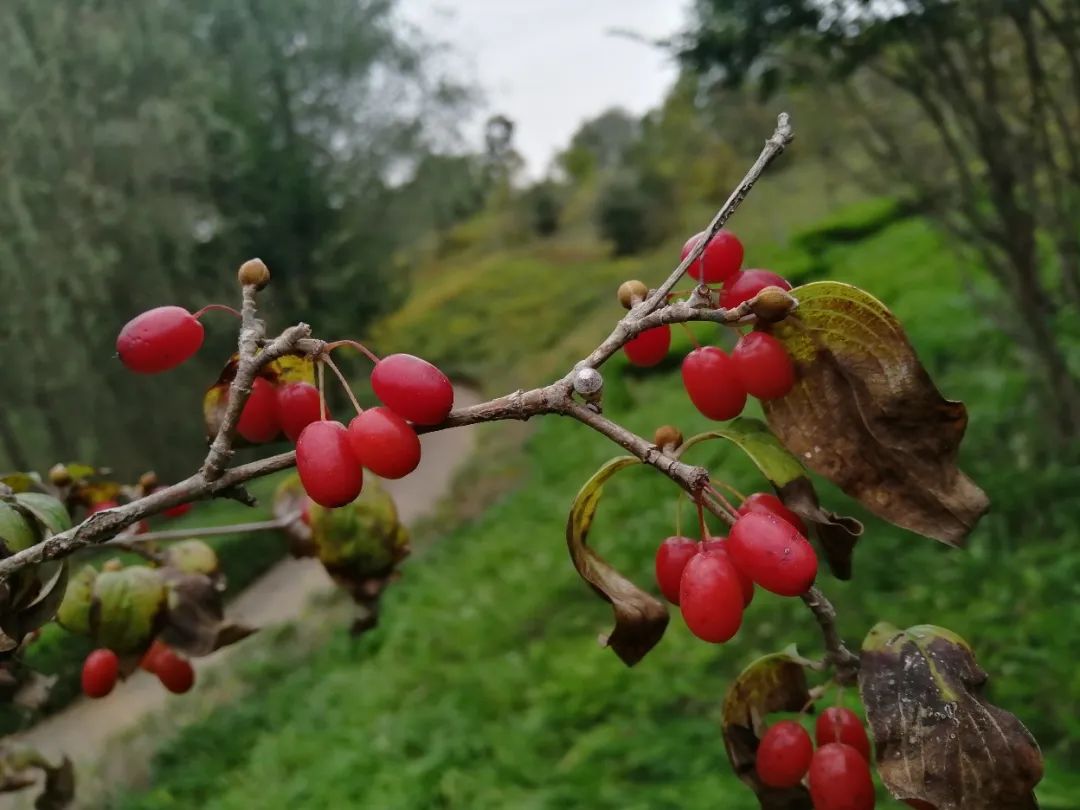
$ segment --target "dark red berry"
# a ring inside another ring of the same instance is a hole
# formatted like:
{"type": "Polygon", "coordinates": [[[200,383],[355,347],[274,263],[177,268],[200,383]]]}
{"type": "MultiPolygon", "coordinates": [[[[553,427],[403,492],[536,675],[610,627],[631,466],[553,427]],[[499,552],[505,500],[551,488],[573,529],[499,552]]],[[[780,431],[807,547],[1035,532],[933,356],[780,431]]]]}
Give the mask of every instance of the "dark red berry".
{"type": "Polygon", "coordinates": [[[296,444],[296,463],[301,482],[307,495],[316,503],[327,508],[336,508],[352,502],[360,493],[363,481],[362,470],[352,451],[345,426],[335,421],[319,421],[311,424],[303,430],[296,444]]]}
{"type": "Polygon", "coordinates": [[[778,722],[767,729],[761,740],[756,753],[756,769],[759,777],[766,786],[777,788],[791,788],[799,784],[808,771],[814,752],[813,744],[808,734],[800,724],[794,721],[788,720],[778,722]]]}
{"type": "MultiPolygon", "coordinates": [[[[707,245],[701,256],[688,269],[688,274],[693,278],[708,284],[721,283],[740,271],[745,250],[735,235],[725,230],[720,230],[707,245]]],[[[701,232],[693,236],[684,244],[680,258],[684,260],[705,234],[701,232]]]]}
{"type": "Polygon", "coordinates": [[[794,365],[783,344],[772,336],[763,332],[751,332],[740,338],[731,355],[736,371],[748,393],[762,400],[770,400],[782,397],[789,393],[795,385],[795,372],[794,365]]]}
{"type": "Polygon", "coordinates": [[[140,660],[139,666],[143,669],[152,673],[156,672],[157,662],[162,653],[168,650],[168,646],[163,643],[159,639],[155,639],[140,660]]]}
{"type": "Polygon", "coordinates": [[[92,651],[85,660],[81,677],[82,689],[87,696],[93,698],[100,698],[109,694],[116,684],[119,672],[119,660],[116,654],[111,650],[102,648],[92,651]]]}
{"type": "Polygon", "coordinates": [[[87,513],[88,516],[108,509],[117,508],[120,504],[115,500],[106,500],[104,501],[100,501],[89,506],[87,513]]]}
{"type": "Polygon", "coordinates": [[[751,512],[739,517],[728,536],[728,551],[734,564],[757,584],[769,591],[784,596],[795,596],[804,593],[815,581],[817,570],[817,558],[813,547],[791,524],[772,514],[760,512],[751,512]]]}
{"type": "Polygon", "coordinates": [[[724,351],[716,347],[708,346],[695,349],[688,354],[682,363],[682,377],[685,389],[696,408],[706,417],[716,420],[727,420],[739,415],[746,404],[746,391],[736,374],[732,360],[724,351]]]}
{"type": "Polygon", "coordinates": [[[433,425],[442,422],[452,409],[454,396],[453,388],[447,377],[436,367],[423,359],[407,354],[395,354],[383,358],[376,365],[371,377],[371,382],[374,392],[381,402],[406,420],[422,425],[433,425]]]}
{"type": "Polygon", "coordinates": [[[809,770],[809,784],[814,810],[873,810],[875,803],[874,787],[868,764],[854,748],[841,743],[829,743],[819,748],[813,756],[809,770]]]}
{"type": "Polygon", "coordinates": [[[791,290],[791,285],[786,279],[771,271],[756,269],[742,271],[729,279],[725,284],[725,288],[720,297],[720,308],[731,309],[748,300],[752,299],[762,290],[770,286],[776,286],[786,290],[791,290]]]}
{"type": "Polygon", "coordinates": [[[281,427],[288,439],[295,443],[305,426],[321,419],[319,391],[314,385],[304,382],[296,382],[279,387],[276,392],[278,413],[281,427]]]}
{"type": "Polygon", "coordinates": [[[821,746],[828,743],[839,742],[850,746],[856,750],[869,762],[871,753],[869,740],[864,727],[858,716],[851,710],[841,707],[831,707],[824,710],[817,720],[815,726],[815,736],[817,745],[821,746]]]}
{"type": "Polygon", "coordinates": [[[781,501],[779,497],[770,493],[753,493],[747,497],[737,511],[740,516],[753,512],[763,512],[772,514],[786,521],[796,528],[805,537],[807,533],[807,527],[801,518],[781,501]]]}
{"type": "Polygon", "coordinates": [[[671,341],[671,330],[668,324],[663,325],[646,330],[637,335],[626,343],[623,348],[628,360],[636,366],[649,367],[659,364],[667,355],[671,341]]]}
{"type": "Polygon", "coordinates": [[[244,405],[237,423],[237,433],[247,441],[253,443],[262,443],[270,441],[279,434],[281,427],[278,411],[275,386],[269,381],[258,376],[253,382],[250,395],[244,405]]]}
{"type": "Polygon", "coordinates": [[[737,572],[727,555],[706,551],[702,551],[689,560],[684,570],[680,583],[679,603],[684,620],[692,633],[703,640],[715,643],[725,642],[736,634],[741,624],[743,612],[743,595],[737,572]]]}
{"type": "MultiPolygon", "coordinates": [[[[739,579],[742,591],[744,608],[750,605],[754,596],[754,584],[752,580],[738,569],[738,566],[734,566],[739,579]]],[[[702,546],[705,550],[717,552],[730,557],[728,551],[726,538],[713,538],[704,542],[702,546]]]]}
{"type": "Polygon", "coordinates": [[[352,420],[348,427],[348,438],[355,458],[363,466],[382,478],[393,479],[401,478],[415,470],[421,459],[421,445],[415,430],[398,414],[386,407],[368,408],[352,420]]]}
{"type": "Polygon", "coordinates": [[[162,514],[166,517],[171,518],[176,518],[184,515],[192,509],[193,505],[191,502],[185,502],[164,510],[162,514]]]}
{"type": "Polygon", "coordinates": [[[202,324],[187,310],[177,306],[164,306],[149,310],[137,316],[124,325],[117,338],[116,346],[121,362],[132,371],[145,374],[159,373],[175,367],[191,357],[202,346],[204,331],[202,324]]]}
{"type": "Polygon", "coordinates": [[[183,694],[191,689],[195,681],[195,672],[190,662],[171,649],[167,647],[154,658],[154,671],[162,685],[170,692],[177,694],[183,694]]]}
{"type": "Polygon", "coordinates": [[[657,582],[663,595],[670,602],[679,605],[680,583],[686,564],[699,552],[699,544],[690,538],[679,536],[672,536],[664,540],[658,548],[655,559],[655,571],[657,582]]]}

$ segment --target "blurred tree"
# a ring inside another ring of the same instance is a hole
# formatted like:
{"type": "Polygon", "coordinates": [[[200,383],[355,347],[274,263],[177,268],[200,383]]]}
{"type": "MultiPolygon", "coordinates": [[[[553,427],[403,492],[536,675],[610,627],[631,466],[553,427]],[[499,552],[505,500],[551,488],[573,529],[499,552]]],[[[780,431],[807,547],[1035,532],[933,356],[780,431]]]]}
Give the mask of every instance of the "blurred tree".
{"type": "Polygon", "coordinates": [[[562,208],[562,192],[558,183],[550,179],[545,179],[530,186],[522,192],[522,200],[528,219],[531,231],[535,234],[542,237],[550,236],[557,232],[559,228],[562,208]]]}
{"type": "Polygon", "coordinates": [[[557,164],[574,183],[582,183],[598,171],[609,172],[618,169],[630,148],[640,136],[640,122],[623,109],[613,108],[586,122],[572,136],[569,146],[557,157],[557,164]]]}

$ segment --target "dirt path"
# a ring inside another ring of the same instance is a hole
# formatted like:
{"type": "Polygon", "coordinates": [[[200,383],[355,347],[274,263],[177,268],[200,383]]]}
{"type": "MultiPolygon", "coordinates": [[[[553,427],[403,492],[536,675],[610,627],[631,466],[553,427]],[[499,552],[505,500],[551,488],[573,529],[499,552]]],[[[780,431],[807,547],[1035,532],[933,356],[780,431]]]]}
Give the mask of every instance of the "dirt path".
{"type": "MultiPolygon", "coordinates": [[[[166,692],[151,674],[140,671],[117,686],[113,694],[103,700],[77,700],[70,707],[13,738],[33,746],[51,757],[70,756],[80,773],[94,781],[101,752],[107,749],[109,741],[134,729],[148,717],[168,707],[170,702],[188,700],[201,690],[198,684],[189,696],[175,697],[166,692]]],[[[318,561],[286,559],[274,567],[229,603],[226,614],[237,620],[263,629],[289,622],[299,616],[312,597],[334,589],[318,561]]],[[[394,495],[402,520],[408,525],[430,514],[449,488],[458,470],[474,449],[475,435],[473,426],[422,436],[423,458],[417,470],[405,479],[384,482],[384,487],[394,495]]],[[[218,668],[235,657],[241,661],[247,649],[244,642],[194,662],[201,681],[205,682],[207,672],[218,668]]],[[[28,795],[0,797],[0,810],[30,805],[28,795]]],[[[480,401],[470,389],[456,389],[455,404],[465,407],[480,401]]]]}

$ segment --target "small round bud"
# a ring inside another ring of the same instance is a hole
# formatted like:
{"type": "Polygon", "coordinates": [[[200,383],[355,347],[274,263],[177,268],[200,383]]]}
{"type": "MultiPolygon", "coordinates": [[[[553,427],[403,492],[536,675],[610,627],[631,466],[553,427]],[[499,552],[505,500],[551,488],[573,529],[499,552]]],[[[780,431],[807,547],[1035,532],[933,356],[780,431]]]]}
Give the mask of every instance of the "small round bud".
{"type": "Polygon", "coordinates": [[[624,308],[629,309],[636,303],[647,298],[649,291],[647,285],[640,281],[636,280],[629,280],[622,283],[618,288],[617,295],[619,302],[624,308]]]}
{"type": "Polygon", "coordinates": [[[751,300],[750,305],[751,310],[758,320],[765,323],[774,323],[783,320],[796,307],[798,302],[788,291],[776,286],[768,286],[763,289],[751,300]]]}
{"type": "Polygon", "coordinates": [[[144,493],[148,493],[156,487],[158,486],[159,480],[157,474],[153,471],[149,471],[142,474],[138,481],[138,486],[144,493]]]}
{"type": "Polygon", "coordinates": [[[270,282],[270,273],[264,262],[260,259],[254,258],[243,263],[238,270],[238,279],[241,285],[255,285],[257,289],[262,289],[270,282]]]}
{"type": "Polygon", "coordinates": [[[123,562],[117,558],[113,558],[106,561],[102,566],[101,570],[104,572],[113,572],[122,570],[124,566],[123,562]]]}
{"type": "Polygon", "coordinates": [[[589,367],[578,369],[574,377],[573,385],[576,392],[583,397],[590,398],[597,396],[603,388],[603,379],[601,374],[596,369],[589,367]]]}
{"type": "Polygon", "coordinates": [[[67,466],[61,463],[58,463],[49,470],[48,475],[50,481],[53,485],[61,487],[66,486],[72,483],[72,478],[67,466]]]}
{"type": "Polygon", "coordinates": [[[657,428],[654,434],[654,444],[658,447],[662,449],[669,447],[679,447],[683,442],[683,435],[677,428],[671,425],[664,425],[657,428]]]}

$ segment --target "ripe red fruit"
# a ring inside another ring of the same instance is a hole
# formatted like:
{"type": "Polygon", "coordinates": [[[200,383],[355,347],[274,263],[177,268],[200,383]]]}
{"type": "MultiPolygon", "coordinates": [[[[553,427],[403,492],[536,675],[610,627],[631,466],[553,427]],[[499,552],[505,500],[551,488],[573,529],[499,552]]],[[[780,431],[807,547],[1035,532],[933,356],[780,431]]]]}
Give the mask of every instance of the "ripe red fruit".
{"type": "Polygon", "coordinates": [[[190,502],[185,502],[169,508],[163,511],[162,513],[165,517],[172,518],[176,518],[182,516],[191,510],[194,505],[190,502]]]}
{"type": "Polygon", "coordinates": [[[753,493],[745,499],[737,511],[740,516],[753,512],[762,512],[772,514],[786,521],[796,528],[805,537],[807,533],[807,527],[801,518],[781,501],[779,497],[770,493],[753,493]]]}
{"type": "Polygon", "coordinates": [[[382,478],[393,479],[401,478],[415,470],[421,459],[421,445],[415,430],[395,412],[385,407],[368,408],[352,420],[348,427],[348,437],[353,454],[359,463],[382,478]]]}
{"type": "Polygon", "coordinates": [[[724,290],[720,297],[720,308],[731,309],[748,300],[752,299],[763,289],[769,286],[776,286],[786,290],[791,290],[791,284],[781,276],[770,271],[757,269],[743,270],[726,281],[724,290]]]}
{"type": "Polygon", "coordinates": [[[177,306],[162,306],[143,312],[124,325],[117,338],[116,346],[121,362],[132,371],[145,374],[159,373],[175,367],[191,357],[202,346],[204,331],[202,324],[187,310],[177,306]]]}
{"type": "Polygon", "coordinates": [[[795,367],[782,343],[772,336],[763,332],[751,332],[740,338],[731,355],[738,376],[748,393],[762,400],[769,400],[783,397],[791,391],[795,384],[795,367]]]}
{"type": "Polygon", "coordinates": [[[791,524],[772,514],[760,512],[751,512],[739,517],[728,536],[728,551],[734,564],[757,584],[774,593],[785,596],[796,596],[802,594],[813,584],[817,571],[817,558],[813,547],[791,524]]]}
{"type": "Polygon", "coordinates": [[[636,366],[649,367],[659,364],[667,355],[671,341],[671,330],[668,324],[663,325],[646,330],[637,335],[626,343],[623,348],[628,360],[636,366]]]}
{"type": "MultiPolygon", "coordinates": [[[[720,230],[707,245],[701,256],[688,269],[688,274],[693,278],[708,284],[721,283],[739,272],[743,259],[744,247],[735,235],[725,230],[720,230]]],[[[683,246],[680,259],[684,259],[704,236],[704,231],[691,237],[683,246]]]]}
{"type": "Polygon", "coordinates": [[[442,422],[452,409],[454,394],[450,381],[438,368],[423,359],[407,354],[395,354],[383,358],[376,365],[371,376],[371,382],[374,392],[381,402],[405,419],[420,425],[433,425],[442,422]]]}
{"type": "Polygon", "coordinates": [[[87,517],[101,511],[118,507],[120,504],[114,500],[107,500],[103,501],[100,501],[89,506],[87,512],[87,517]]]}
{"type": "Polygon", "coordinates": [[[162,685],[169,691],[175,694],[183,694],[191,689],[195,681],[195,672],[190,662],[176,653],[167,647],[157,655],[154,661],[154,671],[162,685]]]}
{"type": "Polygon", "coordinates": [[[340,507],[353,501],[360,493],[363,481],[362,469],[352,452],[345,426],[335,421],[319,421],[311,424],[303,430],[296,444],[297,470],[306,493],[314,502],[327,508],[340,507]]]}
{"type": "Polygon", "coordinates": [[[847,708],[839,707],[831,707],[824,710],[817,720],[815,726],[815,738],[818,746],[836,742],[843,743],[857,750],[865,760],[870,761],[870,743],[863,724],[855,713],[847,708]]]}
{"type": "Polygon", "coordinates": [[[275,386],[265,378],[258,377],[253,381],[251,393],[244,405],[237,423],[237,433],[250,443],[263,443],[274,439],[280,431],[281,425],[278,410],[275,386]]]}
{"type": "Polygon", "coordinates": [[[809,784],[814,810],[872,810],[875,804],[874,788],[868,764],[854,748],[841,743],[829,743],[819,748],[813,756],[809,770],[809,784]]]}
{"type": "Polygon", "coordinates": [[[682,377],[685,389],[696,408],[706,417],[716,420],[727,420],[739,415],[745,406],[746,391],[736,374],[732,360],[724,351],[716,347],[708,346],[695,349],[688,354],[682,363],[682,377]]]}
{"type": "Polygon", "coordinates": [[[680,582],[679,602],[684,620],[692,633],[703,640],[715,643],[725,642],[736,634],[741,624],[743,612],[743,595],[737,572],[728,556],[710,551],[703,551],[688,560],[680,582]]]}
{"type": "Polygon", "coordinates": [[[281,426],[288,439],[295,443],[305,427],[321,418],[319,392],[315,386],[305,382],[296,382],[279,387],[276,392],[278,414],[281,426]]]}
{"type": "Polygon", "coordinates": [[[143,669],[149,672],[156,672],[157,662],[162,653],[168,650],[168,646],[163,643],[159,639],[155,639],[140,660],[139,666],[143,669]]]}
{"type": "MultiPolygon", "coordinates": [[[[748,606],[752,602],[754,594],[754,584],[752,580],[738,569],[738,566],[734,566],[742,591],[744,608],[748,606]]],[[[729,557],[726,538],[714,538],[704,542],[702,546],[704,550],[717,552],[729,557]]]]}
{"type": "Polygon", "coordinates": [[[87,696],[93,698],[100,698],[109,694],[115,686],[119,672],[119,660],[116,654],[111,650],[103,648],[92,651],[85,660],[81,676],[82,689],[87,696]]]}
{"type": "Polygon", "coordinates": [[[798,722],[786,720],[770,726],[762,737],[756,753],[756,769],[759,777],[766,786],[777,788],[790,788],[799,784],[808,771],[814,752],[813,744],[807,732],[798,722]]]}
{"type": "Polygon", "coordinates": [[[680,583],[685,566],[699,551],[699,544],[690,538],[679,536],[673,536],[665,539],[658,548],[655,559],[655,571],[657,582],[664,597],[670,602],[677,605],[680,603],[680,583]]]}

